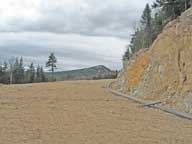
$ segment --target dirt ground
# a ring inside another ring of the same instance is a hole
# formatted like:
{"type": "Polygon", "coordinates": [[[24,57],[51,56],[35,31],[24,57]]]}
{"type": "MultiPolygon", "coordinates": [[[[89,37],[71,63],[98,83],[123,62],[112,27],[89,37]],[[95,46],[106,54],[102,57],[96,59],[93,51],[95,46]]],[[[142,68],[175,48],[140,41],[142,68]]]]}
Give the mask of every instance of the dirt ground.
{"type": "Polygon", "coordinates": [[[154,109],[146,108],[142,108],[138,105],[126,99],[115,96],[106,91],[104,87],[109,81],[103,80],[101,81],[76,81],[26,85],[0,86],[0,144],[188,144],[192,143],[192,121],[182,119],[172,115],[154,109]]]}

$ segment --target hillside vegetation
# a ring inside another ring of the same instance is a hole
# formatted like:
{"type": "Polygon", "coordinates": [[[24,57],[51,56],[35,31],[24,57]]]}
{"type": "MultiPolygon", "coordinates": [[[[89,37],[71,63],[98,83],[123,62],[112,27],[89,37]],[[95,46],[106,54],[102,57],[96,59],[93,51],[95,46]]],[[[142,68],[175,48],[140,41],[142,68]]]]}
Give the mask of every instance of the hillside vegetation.
{"type": "Polygon", "coordinates": [[[180,16],[182,12],[186,11],[187,9],[191,7],[192,3],[192,0],[154,0],[153,4],[152,5],[146,4],[146,6],[144,10],[140,20],[135,26],[135,31],[132,35],[131,37],[131,41],[127,48],[127,50],[123,56],[123,60],[124,62],[128,61],[131,57],[141,49],[149,48],[153,43],[161,32],[162,32],[164,27],[171,21],[175,19],[179,16],[180,16]]]}
{"type": "MultiPolygon", "coordinates": [[[[113,79],[117,77],[117,72],[115,71],[113,71],[106,67],[102,65],[98,65],[100,66],[96,66],[88,68],[81,69],[68,71],[56,72],[55,72],[54,76],[55,74],[55,78],[57,81],[68,80],[86,80],[103,79],[113,79]]],[[[50,80],[51,76],[51,73],[46,73],[47,76],[50,80]]]]}

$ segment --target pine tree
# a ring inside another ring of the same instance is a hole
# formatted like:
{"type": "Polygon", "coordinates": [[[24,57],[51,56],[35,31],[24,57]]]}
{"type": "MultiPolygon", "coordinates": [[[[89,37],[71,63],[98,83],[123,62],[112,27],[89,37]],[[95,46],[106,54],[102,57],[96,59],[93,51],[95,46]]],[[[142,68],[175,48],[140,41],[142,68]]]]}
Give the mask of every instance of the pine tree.
{"type": "Polygon", "coordinates": [[[29,82],[31,83],[35,82],[35,71],[34,64],[32,62],[29,67],[28,73],[29,77],[29,82]]]}
{"type": "Polygon", "coordinates": [[[163,15],[161,11],[157,11],[154,16],[152,23],[152,43],[162,31],[165,24],[164,23],[164,19],[163,15]]]}
{"type": "Polygon", "coordinates": [[[151,9],[149,5],[150,4],[147,4],[143,12],[141,20],[141,26],[138,28],[137,28],[135,32],[132,36],[130,44],[127,49],[123,57],[123,60],[129,59],[132,55],[138,51],[143,48],[149,48],[153,41],[152,28],[152,22],[151,9]],[[130,50],[131,52],[131,53],[129,52],[130,50]]]}
{"type": "Polygon", "coordinates": [[[143,38],[142,42],[143,40],[142,48],[149,48],[150,44],[151,46],[152,40],[152,33],[151,35],[152,31],[152,22],[151,9],[149,5],[150,4],[147,4],[143,12],[141,20],[142,27],[143,33],[143,38]]]}
{"type": "Polygon", "coordinates": [[[19,66],[19,83],[24,83],[25,71],[23,63],[23,58],[21,56],[19,66]]]}
{"type": "Polygon", "coordinates": [[[132,36],[131,41],[129,47],[131,50],[133,54],[140,50],[140,49],[144,47],[143,44],[144,46],[144,42],[143,38],[144,40],[143,34],[143,30],[139,29],[138,28],[132,36]]]}
{"type": "Polygon", "coordinates": [[[3,78],[4,74],[3,71],[3,67],[1,63],[0,65],[0,83],[3,83],[3,78]]]}
{"type": "Polygon", "coordinates": [[[123,61],[125,62],[130,59],[131,55],[132,57],[132,52],[130,48],[130,45],[128,45],[126,51],[123,56],[123,61]]]}
{"type": "Polygon", "coordinates": [[[9,79],[8,70],[8,63],[6,62],[5,61],[3,65],[2,72],[3,72],[2,83],[7,84],[9,83],[9,79]]]}
{"type": "Polygon", "coordinates": [[[163,12],[165,17],[166,17],[166,23],[174,19],[191,6],[191,0],[157,0],[153,3],[152,7],[153,5],[153,8],[161,8],[162,12],[163,12]]]}
{"type": "Polygon", "coordinates": [[[48,62],[46,63],[46,67],[50,67],[52,69],[50,69],[52,73],[52,81],[54,81],[54,71],[56,68],[57,59],[56,58],[54,54],[55,53],[51,53],[48,59],[48,62]]]}
{"type": "Polygon", "coordinates": [[[19,84],[19,70],[20,64],[19,66],[19,61],[18,56],[15,61],[13,75],[13,83],[17,84],[18,82],[19,84]]]}
{"type": "Polygon", "coordinates": [[[40,69],[41,81],[42,82],[46,82],[46,77],[42,66],[40,69]]]}
{"type": "Polygon", "coordinates": [[[13,70],[13,79],[15,84],[19,84],[24,83],[24,75],[25,69],[24,71],[23,61],[22,56],[19,61],[19,58],[16,58],[13,70]]]}
{"type": "Polygon", "coordinates": [[[28,68],[25,72],[25,81],[24,79],[25,83],[30,83],[30,74],[31,76],[30,71],[28,68]]]}
{"type": "Polygon", "coordinates": [[[6,62],[4,62],[3,69],[4,72],[6,72],[8,68],[8,63],[6,62]]]}
{"type": "Polygon", "coordinates": [[[13,77],[14,67],[14,63],[15,59],[14,58],[10,58],[12,59],[9,59],[9,84],[13,84],[13,77]]]}
{"type": "Polygon", "coordinates": [[[36,75],[36,82],[41,82],[42,81],[41,74],[41,69],[39,65],[37,66],[36,75]]]}

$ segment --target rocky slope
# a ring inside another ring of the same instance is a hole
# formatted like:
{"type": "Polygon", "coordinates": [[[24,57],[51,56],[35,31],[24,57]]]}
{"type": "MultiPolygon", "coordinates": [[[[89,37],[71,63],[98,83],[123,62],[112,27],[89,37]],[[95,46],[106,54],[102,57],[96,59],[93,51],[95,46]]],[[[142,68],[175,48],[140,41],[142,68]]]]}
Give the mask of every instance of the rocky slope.
{"type": "Polygon", "coordinates": [[[171,22],[165,27],[162,33],[161,33],[153,44],[151,48],[142,52],[137,56],[132,59],[126,67],[127,67],[124,71],[123,76],[125,81],[123,91],[135,96],[137,96],[147,100],[161,100],[166,104],[179,110],[188,112],[192,114],[192,9],[190,9],[182,14],[182,16],[171,22]]]}

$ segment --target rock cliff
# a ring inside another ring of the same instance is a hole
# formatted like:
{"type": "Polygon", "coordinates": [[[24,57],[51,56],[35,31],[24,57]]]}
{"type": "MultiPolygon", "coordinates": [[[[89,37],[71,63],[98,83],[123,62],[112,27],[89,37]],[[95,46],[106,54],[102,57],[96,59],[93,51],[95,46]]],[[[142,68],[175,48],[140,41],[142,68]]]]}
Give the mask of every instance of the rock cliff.
{"type": "Polygon", "coordinates": [[[185,12],[179,17],[175,20],[171,22],[165,27],[163,31],[158,37],[150,48],[144,51],[140,52],[129,62],[124,70],[124,75],[125,81],[123,91],[132,95],[148,100],[161,100],[166,104],[179,110],[187,112],[192,113],[192,9],[185,12]]]}

